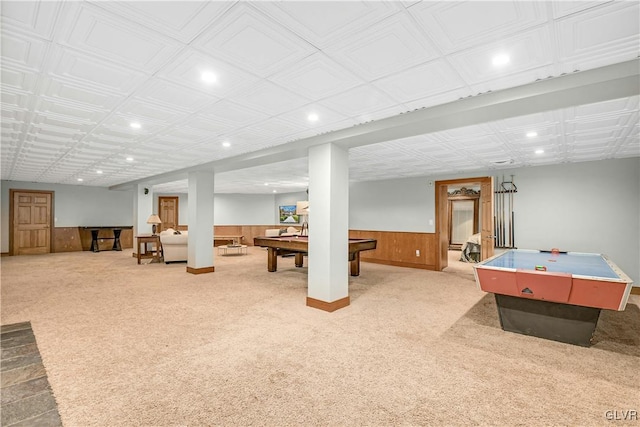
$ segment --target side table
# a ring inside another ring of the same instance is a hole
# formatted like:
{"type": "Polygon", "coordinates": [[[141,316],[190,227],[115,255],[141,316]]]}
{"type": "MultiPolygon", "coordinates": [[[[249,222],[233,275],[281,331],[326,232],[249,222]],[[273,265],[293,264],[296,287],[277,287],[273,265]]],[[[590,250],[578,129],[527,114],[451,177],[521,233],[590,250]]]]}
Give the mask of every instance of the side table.
{"type": "Polygon", "coordinates": [[[137,244],[137,263],[141,265],[141,259],[145,259],[152,258],[152,262],[161,262],[162,253],[162,249],[159,235],[140,235],[136,236],[137,244]],[[148,252],[148,244],[155,244],[155,251],[152,249],[148,252]],[[144,249],[144,254],[142,253],[142,249],[144,249]]]}

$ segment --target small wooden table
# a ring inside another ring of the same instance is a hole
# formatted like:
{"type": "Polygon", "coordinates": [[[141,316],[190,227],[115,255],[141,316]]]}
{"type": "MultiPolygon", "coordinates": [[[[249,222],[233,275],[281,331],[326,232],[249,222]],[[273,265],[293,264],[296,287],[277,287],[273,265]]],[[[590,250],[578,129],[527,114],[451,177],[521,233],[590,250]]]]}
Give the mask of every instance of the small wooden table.
{"type": "Polygon", "coordinates": [[[221,245],[217,247],[218,249],[218,253],[221,255],[240,255],[247,254],[247,245],[221,245]]]}
{"type": "Polygon", "coordinates": [[[235,245],[240,245],[244,236],[242,235],[214,235],[214,243],[217,239],[217,241],[230,241],[235,245]]]}
{"type": "Polygon", "coordinates": [[[140,235],[136,236],[137,244],[137,263],[141,265],[141,259],[145,259],[152,258],[152,262],[161,262],[162,254],[162,249],[159,235],[140,235]],[[155,244],[155,250],[148,251],[148,244],[155,244]],[[143,247],[145,252],[143,255],[142,252],[143,247]]]}

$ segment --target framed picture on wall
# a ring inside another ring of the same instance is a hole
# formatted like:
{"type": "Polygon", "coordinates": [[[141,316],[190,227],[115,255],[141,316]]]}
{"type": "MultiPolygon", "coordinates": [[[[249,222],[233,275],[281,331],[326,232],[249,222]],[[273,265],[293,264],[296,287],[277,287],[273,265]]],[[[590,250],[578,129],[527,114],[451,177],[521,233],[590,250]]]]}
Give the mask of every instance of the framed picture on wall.
{"type": "Polygon", "coordinates": [[[286,224],[295,223],[299,223],[299,216],[296,212],[296,205],[283,205],[279,207],[279,213],[280,223],[286,224]]]}

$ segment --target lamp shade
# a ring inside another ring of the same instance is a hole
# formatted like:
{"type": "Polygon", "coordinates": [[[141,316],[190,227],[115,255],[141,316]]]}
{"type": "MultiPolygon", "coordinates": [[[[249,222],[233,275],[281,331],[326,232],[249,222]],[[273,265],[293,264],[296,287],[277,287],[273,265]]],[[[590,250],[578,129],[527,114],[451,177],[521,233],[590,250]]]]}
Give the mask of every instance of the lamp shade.
{"type": "Polygon", "coordinates": [[[162,222],[158,215],[156,214],[151,214],[147,220],[147,224],[161,224],[162,222]]]}
{"type": "Polygon", "coordinates": [[[296,205],[296,214],[299,215],[308,215],[309,213],[309,202],[307,201],[298,201],[296,205]]]}

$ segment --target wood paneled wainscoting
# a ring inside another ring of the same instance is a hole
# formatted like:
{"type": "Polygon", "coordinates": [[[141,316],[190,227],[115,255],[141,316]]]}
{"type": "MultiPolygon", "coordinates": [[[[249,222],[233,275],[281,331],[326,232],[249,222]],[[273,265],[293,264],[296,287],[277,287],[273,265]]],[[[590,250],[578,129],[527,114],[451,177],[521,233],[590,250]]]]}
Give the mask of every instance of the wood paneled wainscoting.
{"type": "MultiPolygon", "coordinates": [[[[89,251],[91,247],[92,237],[90,231],[79,227],[55,227],[53,239],[54,245],[52,252],[62,252],[85,251],[89,251]]],[[[112,230],[100,230],[98,241],[100,250],[111,250],[113,243],[113,239],[106,239],[114,236],[112,230]],[[105,239],[100,239],[100,236],[104,236],[105,239]]],[[[133,248],[133,230],[124,228],[121,232],[120,237],[121,248],[126,249],[133,248]]]]}
{"type": "Polygon", "coordinates": [[[397,266],[432,270],[436,270],[437,243],[435,233],[400,232],[355,230],[350,230],[349,234],[350,238],[369,238],[377,240],[377,246],[375,250],[361,252],[360,257],[361,261],[397,266]]]}

